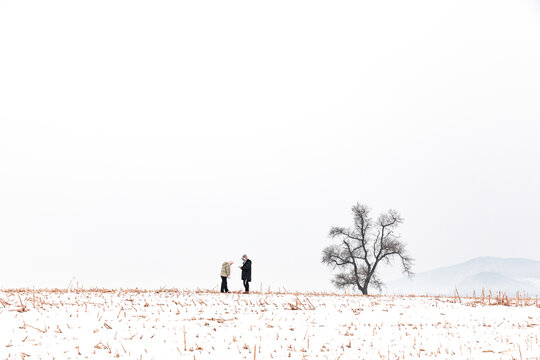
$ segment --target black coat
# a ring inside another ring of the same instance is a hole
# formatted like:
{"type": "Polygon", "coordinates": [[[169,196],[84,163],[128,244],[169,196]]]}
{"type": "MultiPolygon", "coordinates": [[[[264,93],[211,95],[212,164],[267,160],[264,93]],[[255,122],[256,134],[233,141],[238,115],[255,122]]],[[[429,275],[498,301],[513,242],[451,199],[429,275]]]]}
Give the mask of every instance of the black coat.
{"type": "Polygon", "coordinates": [[[252,263],[250,259],[247,259],[244,263],[242,267],[241,266],[242,273],[241,277],[243,281],[244,280],[251,281],[251,267],[252,263]]]}

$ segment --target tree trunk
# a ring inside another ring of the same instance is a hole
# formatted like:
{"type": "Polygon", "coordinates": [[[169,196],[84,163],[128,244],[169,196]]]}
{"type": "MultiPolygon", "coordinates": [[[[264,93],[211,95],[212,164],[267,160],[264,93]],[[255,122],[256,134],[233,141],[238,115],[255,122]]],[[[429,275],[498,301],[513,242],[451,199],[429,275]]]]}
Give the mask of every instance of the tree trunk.
{"type": "Polygon", "coordinates": [[[371,280],[371,274],[367,276],[367,277],[364,281],[364,285],[362,289],[363,296],[364,295],[368,295],[368,290],[369,284],[371,280]]]}
{"type": "Polygon", "coordinates": [[[361,285],[357,283],[357,286],[359,290],[360,290],[363,295],[368,295],[367,288],[367,286],[361,287],[363,286],[359,286],[361,285]]]}
{"type": "Polygon", "coordinates": [[[364,286],[362,290],[361,290],[363,295],[368,295],[368,286],[366,286],[368,285],[364,286]]]}
{"type": "Polygon", "coordinates": [[[362,287],[359,282],[356,282],[356,286],[360,291],[362,294],[363,295],[367,295],[367,289],[362,287]]]}

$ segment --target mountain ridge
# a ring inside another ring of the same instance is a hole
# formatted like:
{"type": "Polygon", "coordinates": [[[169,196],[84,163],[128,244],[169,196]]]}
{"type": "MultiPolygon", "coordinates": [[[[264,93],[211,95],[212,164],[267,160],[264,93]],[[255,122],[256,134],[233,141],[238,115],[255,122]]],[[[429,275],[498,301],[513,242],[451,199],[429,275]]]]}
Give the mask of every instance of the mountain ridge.
{"type": "Polygon", "coordinates": [[[531,296],[540,295],[540,261],[526,258],[502,258],[486,256],[482,256],[453,265],[441,267],[417,274],[411,279],[405,277],[388,282],[383,292],[390,294],[433,295],[453,295],[456,289],[463,295],[470,295],[474,292],[478,293],[483,290],[501,291],[512,294],[518,291],[527,293],[531,296]]]}

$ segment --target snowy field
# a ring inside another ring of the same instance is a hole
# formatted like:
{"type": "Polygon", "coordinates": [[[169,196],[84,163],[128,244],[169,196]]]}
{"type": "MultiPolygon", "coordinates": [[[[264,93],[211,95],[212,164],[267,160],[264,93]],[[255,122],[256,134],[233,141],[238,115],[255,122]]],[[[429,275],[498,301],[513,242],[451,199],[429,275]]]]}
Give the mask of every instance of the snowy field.
{"type": "Polygon", "coordinates": [[[227,294],[170,290],[162,291],[21,291],[0,291],[0,359],[105,359],[114,358],[137,359],[404,359],[412,358],[463,359],[540,359],[540,305],[535,300],[510,302],[510,306],[486,304],[494,299],[465,299],[426,297],[356,296],[324,294],[227,294]]]}

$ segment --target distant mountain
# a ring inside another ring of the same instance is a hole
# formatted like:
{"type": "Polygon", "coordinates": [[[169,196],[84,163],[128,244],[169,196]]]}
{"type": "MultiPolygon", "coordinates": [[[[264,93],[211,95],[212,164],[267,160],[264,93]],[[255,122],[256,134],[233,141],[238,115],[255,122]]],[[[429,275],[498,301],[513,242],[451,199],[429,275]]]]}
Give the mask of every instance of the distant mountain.
{"type": "Polygon", "coordinates": [[[383,292],[390,294],[445,295],[453,295],[456,288],[461,295],[472,295],[474,290],[478,295],[483,290],[502,291],[510,295],[514,295],[516,291],[525,292],[532,296],[540,295],[540,261],[527,259],[511,258],[479,257],[460,264],[435,269],[430,271],[417,274],[411,279],[403,278],[388,282],[383,292]]]}

